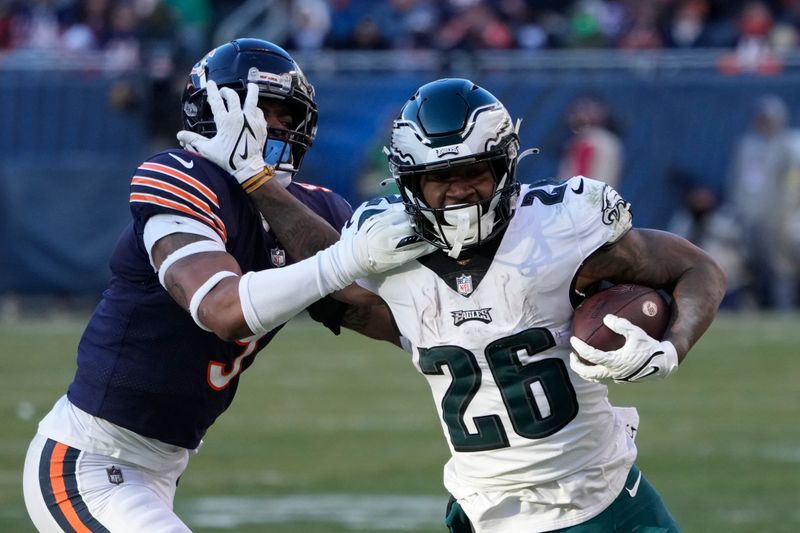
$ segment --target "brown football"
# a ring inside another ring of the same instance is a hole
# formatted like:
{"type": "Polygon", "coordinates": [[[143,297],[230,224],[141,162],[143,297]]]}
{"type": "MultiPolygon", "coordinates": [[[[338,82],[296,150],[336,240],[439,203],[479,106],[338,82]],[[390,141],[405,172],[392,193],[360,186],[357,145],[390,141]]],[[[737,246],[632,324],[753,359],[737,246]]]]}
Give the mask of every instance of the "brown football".
{"type": "Polygon", "coordinates": [[[653,288],[631,284],[620,284],[594,294],[582,302],[575,310],[572,322],[572,334],[594,347],[604,351],[613,351],[622,347],[626,339],[605,326],[602,318],[609,313],[626,319],[643,330],[654,339],[662,340],[671,316],[670,307],[662,295],[653,288]]]}

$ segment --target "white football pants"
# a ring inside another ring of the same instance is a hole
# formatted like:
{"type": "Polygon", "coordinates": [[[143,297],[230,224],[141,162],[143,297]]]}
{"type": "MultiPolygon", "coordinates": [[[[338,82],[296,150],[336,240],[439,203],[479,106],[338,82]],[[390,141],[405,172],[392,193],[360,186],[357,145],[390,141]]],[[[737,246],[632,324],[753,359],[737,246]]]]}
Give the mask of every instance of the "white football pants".
{"type": "Polygon", "coordinates": [[[172,468],[156,472],[111,457],[87,453],[37,434],[28,449],[23,474],[24,497],[28,513],[39,532],[57,532],[184,533],[191,531],[172,510],[177,480],[186,467],[189,458],[172,468]]]}

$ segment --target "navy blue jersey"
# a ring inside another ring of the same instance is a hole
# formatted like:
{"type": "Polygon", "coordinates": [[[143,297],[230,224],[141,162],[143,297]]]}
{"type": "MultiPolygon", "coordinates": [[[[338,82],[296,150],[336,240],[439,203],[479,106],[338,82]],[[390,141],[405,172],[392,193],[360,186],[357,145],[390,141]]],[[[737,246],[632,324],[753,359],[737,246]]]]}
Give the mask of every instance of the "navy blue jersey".
{"type": "MultiPolygon", "coordinates": [[[[133,220],[124,231],[110,260],[112,276],[109,286],[89,322],[78,347],[76,375],[68,390],[68,399],[80,409],[144,436],[187,448],[196,448],[209,426],[230,404],[235,394],[240,373],[252,364],[255,354],[272,339],[280,327],[251,342],[227,342],[198,327],[187,312],[178,305],[161,285],[150,263],[142,236],[148,217],[161,213],[187,216],[203,222],[219,235],[228,251],[238,262],[243,272],[279,267],[293,262],[273,234],[265,230],[259,211],[234,178],[206,159],[182,150],[171,150],[158,154],[139,166],[131,182],[130,204],[133,220]]],[[[288,191],[338,230],[349,217],[352,210],[347,202],[333,192],[320,187],[291,183],[288,191]]],[[[341,312],[340,304],[317,302],[316,317],[323,316],[328,327],[337,328],[341,312]]]]}

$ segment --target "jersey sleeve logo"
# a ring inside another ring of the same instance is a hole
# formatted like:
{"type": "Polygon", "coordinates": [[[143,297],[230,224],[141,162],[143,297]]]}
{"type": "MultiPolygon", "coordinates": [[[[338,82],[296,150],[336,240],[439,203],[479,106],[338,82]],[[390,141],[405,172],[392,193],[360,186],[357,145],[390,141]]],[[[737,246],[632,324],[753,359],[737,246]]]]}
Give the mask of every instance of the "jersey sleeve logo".
{"type": "Polygon", "coordinates": [[[612,234],[608,242],[613,243],[620,239],[632,226],[632,215],[630,209],[630,204],[621,197],[613,188],[608,185],[604,185],[603,192],[602,221],[604,224],[612,228],[612,234]]]}
{"type": "Polygon", "coordinates": [[[138,169],[131,181],[130,203],[135,204],[147,204],[158,207],[158,211],[191,216],[210,226],[224,242],[228,241],[225,225],[219,216],[220,207],[218,197],[211,189],[196,178],[187,173],[167,165],[153,162],[144,162],[138,169]]]}
{"type": "Polygon", "coordinates": [[[624,221],[625,215],[630,210],[630,204],[623,199],[616,190],[606,184],[603,189],[603,199],[602,216],[603,222],[607,225],[611,225],[617,222],[624,221]]]}
{"type": "Polygon", "coordinates": [[[172,157],[178,162],[185,168],[188,169],[192,169],[194,166],[194,161],[192,160],[188,160],[188,161],[179,157],[175,154],[169,153],[168,155],[172,157]]]}

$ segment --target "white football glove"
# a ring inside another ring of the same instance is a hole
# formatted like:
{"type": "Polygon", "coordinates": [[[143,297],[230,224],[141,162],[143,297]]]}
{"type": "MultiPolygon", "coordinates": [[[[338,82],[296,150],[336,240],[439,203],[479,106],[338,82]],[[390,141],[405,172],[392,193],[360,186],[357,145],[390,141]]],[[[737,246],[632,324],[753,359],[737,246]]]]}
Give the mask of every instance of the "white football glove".
{"type": "Polygon", "coordinates": [[[258,106],[258,86],[250,82],[247,86],[247,92],[243,107],[237,92],[228,87],[218,88],[215,82],[209,81],[206,87],[208,103],[212,111],[217,130],[214,138],[208,138],[194,132],[184,130],[177,133],[176,137],[184,149],[199,153],[230,173],[248,193],[254,190],[274,174],[274,168],[265,165],[263,153],[267,137],[267,125],[263,112],[258,106]]]}
{"type": "Polygon", "coordinates": [[[387,271],[434,251],[435,247],[417,236],[412,229],[409,218],[401,204],[397,204],[367,219],[356,232],[347,233],[335,244],[319,253],[322,284],[331,290],[338,290],[360,278],[387,271]]]}
{"type": "Polygon", "coordinates": [[[595,348],[574,336],[570,340],[574,352],[570,354],[570,367],[585,380],[601,383],[633,383],[666,378],[678,368],[678,357],[674,345],[668,341],[658,341],[624,318],[609,314],[603,318],[604,324],[613,331],[625,337],[625,344],[618,350],[606,352],[595,348]],[[578,355],[596,365],[588,365],[578,360],[578,355]]]}

